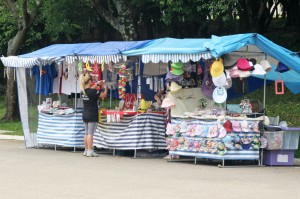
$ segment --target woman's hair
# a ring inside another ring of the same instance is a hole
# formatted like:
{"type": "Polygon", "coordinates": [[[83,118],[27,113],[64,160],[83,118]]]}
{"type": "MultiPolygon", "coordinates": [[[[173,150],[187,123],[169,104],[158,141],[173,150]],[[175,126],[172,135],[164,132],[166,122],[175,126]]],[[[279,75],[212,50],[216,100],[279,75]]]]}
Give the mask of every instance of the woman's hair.
{"type": "Polygon", "coordinates": [[[88,80],[92,80],[92,76],[88,74],[81,74],[80,77],[80,87],[83,93],[84,92],[85,93],[84,89],[85,85],[90,81],[88,80]]]}

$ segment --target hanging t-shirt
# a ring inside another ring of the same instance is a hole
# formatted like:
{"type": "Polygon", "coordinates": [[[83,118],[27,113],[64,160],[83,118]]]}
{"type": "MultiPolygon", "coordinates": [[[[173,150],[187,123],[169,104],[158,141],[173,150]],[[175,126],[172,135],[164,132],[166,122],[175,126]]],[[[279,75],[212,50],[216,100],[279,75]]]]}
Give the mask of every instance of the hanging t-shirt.
{"type": "Polygon", "coordinates": [[[51,93],[53,93],[53,79],[57,77],[58,74],[56,70],[55,65],[53,62],[51,65],[48,64],[44,66],[42,66],[41,73],[39,66],[34,66],[32,69],[32,74],[36,76],[36,86],[35,93],[38,94],[48,95],[51,93]],[[40,77],[41,74],[41,79],[40,77]]]}

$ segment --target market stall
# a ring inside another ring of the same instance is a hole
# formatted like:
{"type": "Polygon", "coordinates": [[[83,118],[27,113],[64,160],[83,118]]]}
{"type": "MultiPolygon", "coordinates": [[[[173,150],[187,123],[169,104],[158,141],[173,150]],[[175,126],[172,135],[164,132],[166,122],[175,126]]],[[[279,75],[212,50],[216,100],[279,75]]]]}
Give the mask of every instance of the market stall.
{"type": "MultiPolygon", "coordinates": [[[[21,116],[26,146],[33,147],[34,142],[30,133],[37,132],[39,144],[50,144],[76,147],[81,145],[83,133],[82,124],[79,120],[80,114],[77,109],[80,102],[77,95],[79,91],[77,79],[79,74],[86,72],[91,73],[95,79],[103,78],[111,90],[110,95],[120,99],[119,105],[112,105],[110,100],[110,109],[102,111],[95,137],[95,146],[116,150],[159,149],[167,147],[171,156],[191,156],[197,158],[219,159],[223,161],[228,159],[237,160],[262,160],[262,148],[267,147],[264,134],[264,129],[256,127],[258,123],[267,123],[263,110],[254,110],[252,102],[246,99],[235,105],[227,104],[227,100],[231,95],[233,89],[242,95],[248,92],[251,86],[247,80],[251,78],[262,78],[265,86],[267,80],[283,80],[284,84],[294,93],[299,93],[299,71],[300,59],[296,54],[275,44],[258,34],[244,34],[221,37],[213,36],[209,39],[181,39],[165,38],[136,42],[111,42],[101,43],[53,45],[28,54],[15,57],[1,57],[2,61],[7,68],[5,73],[16,72],[21,116]],[[58,97],[62,93],[67,93],[70,100],[67,107],[62,105],[64,100],[60,97],[53,98],[50,107],[54,109],[55,101],[58,109],[52,110],[47,113],[38,114],[31,109],[46,102],[47,96],[42,96],[41,84],[37,84],[46,73],[51,74],[51,78],[58,80],[56,85],[46,93],[53,94],[56,89],[58,97]],[[30,128],[34,113],[38,115],[39,121],[36,131],[30,128]],[[65,126],[68,120],[72,121],[69,127],[71,132],[64,132],[57,128],[58,125],[65,126]],[[289,69],[282,72],[275,67],[280,62],[289,69]],[[61,108],[73,108],[74,112],[62,113],[61,108]],[[57,74],[47,71],[53,64],[56,68],[57,74]],[[39,99],[35,99],[27,92],[34,92],[39,94],[39,99]],[[166,108],[167,114],[157,114],[162,108],[166,108]],[[164,99],[168,99],[169,104],[161,103],[164,99]],[[165,132],[167,136],[167,142],[163,142],[165,132]]],[[[272,137],[267,142],[275,141],[272,137]]],[[[266,100],[264,96],[263,103],[263,108],[266,100]]]]}
{"type": "MultiPolygon", "coordinates": [[[[249,90],[248,78],[260,78],[264,79],[264,88],[266,85],[266,79],[273,80],[270,76],[282,77],[289,73],[294,76],[297,70],[278,75],[278,68],[275,72],[274,66],[280,63],[295,67],[299,64],[299,58],[296,54],[285,49],[275,44],[258,34],[245,34],[220,37],[212,36],[212,40],[206,40],[198,41],[197,50],[204,49],[209,50],[214,58],[209,56],[196,59],[195,56],[181,56],[191,50],[176,44],[176,41],[162,39],[160,43],[150,42],[142,48],[137,50],[125,51],[124,54],[129,55],[142,54],[142,61],[149,62],[170,61],[174,63],[167,74],[166,80],[169,84],[168,101],[173,105],[165,107],[170,109],[171,117],[166,129],[168,147],[171,158],[181,156],[195,157],[195,163],[198,158],[218,159],[222,160],[224,165],[224,160],[257,160],[259,165],[263,157],[262,148],[267,147],[267,142],[272,143],[273,139],[267,140],[264,135],[264,129],[255,127],[259,123],[267,124],[267,118],[264,114],[265,96],[263,100],[263,107],[259,111],[246,99],[239,104],[233,106],[226,104],[226,99],[232,92],[232,88],[239,91],[241,95],[246,94],[249,90]],[[236,129],[225,132],[222,126],[229,122],[236,125],[236,129]],[[197,74],[196,81],[197,88],[191,88],[191,82],[189,77],[194,72],[197,74]],[[192,64],[196,65],[196,71],[191,68],[192,64]],[[206,135],[212,131],[213,135],[206,135]],[[242,124],[248,127],[242,128],[242,124]],[[183,64],[177,64],[178,61],[183,64]]],[[[298,93],[299,83],[294,77],[290,76],[285,81],[286,86],[295,93],[298,93]]],[[[253,84],[258,84],[258,80],[253,84]]]]}

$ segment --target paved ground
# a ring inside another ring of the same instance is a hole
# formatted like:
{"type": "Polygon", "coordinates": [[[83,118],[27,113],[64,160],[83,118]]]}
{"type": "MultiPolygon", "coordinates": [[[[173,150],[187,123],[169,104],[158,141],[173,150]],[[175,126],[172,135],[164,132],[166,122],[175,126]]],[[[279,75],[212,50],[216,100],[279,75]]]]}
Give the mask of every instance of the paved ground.
{"type": "Polygon", "coordinates": [[[103,154],[96,158],[89,158],[83,157],[81,152],[73,152],[69,150],[37,149],[25,149],[22,141],[16,140],[0,140],[0,199],[35,198],[41,199],[54,198],[78,198],[87,199],[91,198],[116,199],[141,199],[154,198],[169,199],[182,198],[233,199],[255,199],[259,198],[268,199],[300,198],[300,167],[256,167],[240,166],[224,168],[218,168],[216,163],[203,163],[195,165],[191,162],[167,162],[161,158],[151,159],[132,159],[128,157],[114,157],[109,154],[103,154]]]}

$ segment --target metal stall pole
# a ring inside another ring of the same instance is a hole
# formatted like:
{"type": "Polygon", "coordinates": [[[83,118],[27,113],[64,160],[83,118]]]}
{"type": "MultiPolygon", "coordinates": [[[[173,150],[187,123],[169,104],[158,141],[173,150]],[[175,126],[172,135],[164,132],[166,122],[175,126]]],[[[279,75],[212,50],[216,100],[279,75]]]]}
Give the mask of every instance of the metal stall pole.
{"type": "MultiPolygon", "coordinates": [[[[265,115],[265,110],[266,104],[265,106],[266,100],[266,73],[264,76],[264,87],[263,102],[263,123],[264,125],[265,115]]],[[[261,157],[259,162],[259,166],[263,166],[263,149],[261,149],[261,157]]],[[[266,61],[267,56],[264,52],[264,58],[266,61]]]]}
{"type": "Polygon", "coordinates": [[[41,105],[41,85],[42,71],[42,64],[40,64],[39,67],[39,71],[40,75],[39,73],[40,78],[39,85],[39,105],[41,105]]]}

